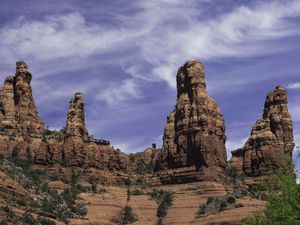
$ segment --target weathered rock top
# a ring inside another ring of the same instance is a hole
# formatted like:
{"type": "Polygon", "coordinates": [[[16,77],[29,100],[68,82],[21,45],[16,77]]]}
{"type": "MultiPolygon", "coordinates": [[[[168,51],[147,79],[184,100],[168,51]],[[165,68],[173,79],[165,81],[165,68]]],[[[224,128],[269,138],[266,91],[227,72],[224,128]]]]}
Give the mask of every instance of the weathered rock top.
{"type": "Polygon", "coordinates": [[[67,116],[66,129],[66,135],[69,136],[74,136],[81,137],[87,139],[88,135],[88,132],[85,125],[84,105],[84,101],[83,94],[78,92],[74,94],[74,98],[70,101],[69,108],[67,116]]]}
{"type": "Polygon", "coordinates": [[[280,155],[285,154],[291,155],[294,147],[293,136],[293,127],[291,115],[288,111],[287,100],[287,93],[284,87],[278,86],[267,94],[264,106],[263,114],[256,122],[252,128],[251,135],[244,147],[244,153],[243,168],[245,173],[249,175],[256,176],[265,174],[272,170],[277,169],[280,165],[280,155]]]}
{"type": "Polygon", "coordinates": [[[174,111],[168,116],[168,120],[164,130],[163,147],[158,162],[157,169],[170,169],[194,166],[203,174],[203,179],[209,179],[221,175],[226,165],[226,155],[225,142],[226,140],[224,120],[221,111],[214,100],[207,94],[203,64],[196,61],[189,61],[179,68],[177,75],[177,102],[174,111]]]}

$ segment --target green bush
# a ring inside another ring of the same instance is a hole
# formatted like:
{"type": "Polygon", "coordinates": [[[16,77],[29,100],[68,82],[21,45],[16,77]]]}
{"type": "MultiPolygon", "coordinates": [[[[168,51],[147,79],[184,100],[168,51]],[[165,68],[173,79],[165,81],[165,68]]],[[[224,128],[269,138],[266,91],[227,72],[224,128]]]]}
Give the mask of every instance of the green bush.
{"type": "Polygon", "coordinates": [[[163,225],[163,218],[161,216],[159,219],[158,217],[157,224],[155,225],[163,225]]]}
{"type": "Polygon", "coordinates": [[[133,211],[131,207],[129,206],[125,206],[123,210],[122,220],[121,224],[123,225],[124,224],[130,224],[136,222],[137,220],[136,216],[133,213],[133,211]]]}
{"type": "Polygon", "coordinates": [[[199,209],[197,215],[200,216],[206,213],[207,205],[206,204],[202,204],[199,209]]]}
{"type": "Polygon", "coordinates": [[[14,147],[12,152],[11,155],[13,158],[18,158],[19,153],[19,149],[16,147],[14,147]]]}
{"type": "Polygon", "coordinates": [[[38,217],[37,220],[41,225],[56,225],[56,223],[49,219],[45,218],[38,217]]]}
{"type": "Polygon", "coordinates": [[[138,160],[137,162],[137,166],[136,170],[137,174],[141,174],[145,172],[146,171],[146,167],[143,160],[138,160]]]}
{"type": "Polygon", "coordinates": [[[219,212],[221,212],[225,210],[228,206],[226,202],[221,202],[219,209],[219,212]]]}
{"type": "Polygon", "coordinates": [[[37,225],[39,224],[37,220],[33,218],[33,216],[29,213],[25,212],[23,215],[22,220],[23,224],[30,225],[37,225]]]}
{"type": "Polygon", "coordinates": [[[263,183],[264,188],[267,192],[267,205],[266,209],[262,212],[254,213],[249,216],[243,220],[243,223],[247,225],[296,225],[300,224],[300,189],[295,180],[295,175],[293,171],[293,165],[291,159],[282,156],[281,160],[278,161],[282,163],[279,168],[276,172],[271,172],[265,179],[263,183]]]}
{"type": "Polygon", "coordinates": [[[130,186],[132,183],[130,179],[128,178],[127,178],[124,183],[126,186],[130,186]]]}
{"type": "Polygon", "coordinates": [[[91,189],[93,193],[97,193],[97,184],[93,183],[91,185],[91,189]]]}
{"type": "Polygon", "coordinates": [[[244,207],[244,205],[240,203],[238,204],[237,205],[236,203],[235,208],[239,208],[244,207]]]}
{"type": "Polygon", "coordinates": [[[99,194],[106,193],[107,192],[106,189],[102,188],[101,187],[98,191],[99,194]]]}
{"type": "Polygon", "coordinates": [[[208,197],[207,200],[206,204],[208,205],[212,203],[214,200],[214,198],[212,197],[208,197]]]}
{"type": "Polygon", "coordinates": [[[227,203],[230,204],[234,204],[236,201],[234,197],[233,196],[229,196],[227,199],[227,203]]]}
{"type": "Polygon", "coordinates": [[[166,216],[167,215],[167,211],[169,207],[170,207],[172,203],[173,195],[172,193],[167,192],[163,194],[161,203],[159,205],[157,209],[157,216],[158,218],[162,217],[162,218],[166,216]]]}

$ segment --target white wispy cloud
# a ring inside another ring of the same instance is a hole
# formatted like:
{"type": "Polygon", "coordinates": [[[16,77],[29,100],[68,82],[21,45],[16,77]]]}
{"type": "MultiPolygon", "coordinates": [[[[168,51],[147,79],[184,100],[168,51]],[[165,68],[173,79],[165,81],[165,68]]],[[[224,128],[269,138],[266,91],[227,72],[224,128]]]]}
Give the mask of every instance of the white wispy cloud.
{"type": "MultiPolygon", "coordinates": [[[[246,5],[233,6],[213,16],[204,16],[211,9],[206,7],[208,3],[214,4],[212,0],[195,1],[166,0],[160,1],[133,1],[128,5],[128,9],[135,8],[125,13],[121,14],[108,10],[110,24],[98,23],[88,18],[89,12],[83,13],[75,8],[68,7],[76,11],[68,14],[50,14],[38,19],[33,19],[26,17],[17,18],[13,23],[9,22],[0,28],[0,73],[5,72],[14,67],[14,62],[18,59],[23,59],[28,62],[33,71],[36,78],[33,84],[37,102],[47,104],[46,110],[55,110],[62,107],[55,103],[60,99],[70,99],[77,90],[86,93],[93,88],[95,97],[90,99],[95,106],[100,102],[105,102],[110,106],[122,108],[133,108],[128,102],[143,98],[143,89],[140,84],[162,81],[167,83],[170,87],[175,88],[175,78],[177,67],[189,59],[208,60],[215,60],[231,57],[235,58],[260,56],[277,53],[288,49],[289,43],[283,42],[279,45],[272,42],[281,38],[290,37],[300,34],[300,27],[292,20],[300,17],[300,0],[281,1],[277,0],[263,1],[255,1],[246,5]],[[51,82],[54,76],[58,80],[60,74],[68,74],[71,79],[73,71],[83,70],[88,74],[92,65],[98,65],[96,69],[100,71],[96,76],[88,76],[89,83],[78,79],[68,80],[68,84],[59,86],[55,82],[51,82]],[[119,65],[124,72],[123,76],[117,76],[98,69],[107,64],[119,65]]],[[[251,69],[243,67],[238,71],[232,71],[222,74],[216,79],[210,83],[209,90],[226,90],[227,93],[236,88],[242,88],[251,82],[263,81],[267,75],[250,75],[246,78],[240,76],[240,72],[251,69]]],[[[245,140],[227,140],[227,146],[229,150],[233,150],[244,145],[245,140]]],[[[128,112],[126,115],[130,121],[136,119],[137,115],[147,117],[150,109],[139,112],[128,112]]],[[[117,142],[125,148],[135,149],[137,144],[121,140],[117,142]]],[[[300,118],[300,110],[295,106],[291,110],[294,118],[300,118]]],[[[298,89],[300,83],[291,83],[287,88],[298,89]]],[[[278,76],[282,71],[271,71],[268,77],[278,76]]],[[[105,118],[108,124],[102,131],[111,126],[110,117],[105,118]]],[[[97,127],[93,124],[95,129],[104,124],[99,119],[97,127]]],[[[93,9],[94,14],[97,10],[101,13],[101,9],[93,9]]],[[[116,122],[121,123],[121,118],[116,122]]]]}
{"type": "MultiPolygon", "coordinates": [[[[300,122],[300,102],[298,101],[291,101],[293,102],[289,102],[289,111],[295,123],[296,122],[300,122]]],[[[300,139],[299,140],[300,142],[300,139]]]]}
{"type": "Polygon", "coordinates": [[[264,41],[297,34],[300,29],[287,19],[299,16],[300,12],[300,4],[298,0],[285,2],[279,1],[270,1],[248,6],[239,6],[226,13],[211,19],[205,20],[197,19],[205,9],[206,2],[200,3],[201,7],[196,7],[196,1],[189,1],[185,2],[179,1],[144,1],[134,3],[142,10],[132,15],[122,15],[123,22],[118,26],[107,27],[94,23],[87,23],[86,18],[78,12],[71,13],[66,15],[46,15],[43,20],[36,21],[25,18],[19,18],[12,24],[8,24],[0,29],[0,37],[1,57],[5,60],[14,60],[18,58],[28,58],[36,64],[58,59],[57,68],[66,69],[63,65],[59,65],[60,60],[66,58],[86,58],[100,54],[115,54],[114,58],[119,60],[121,64],[125,65],[126,71],[136,77],[138,76],[148,80],[165,80],[171,87],[175,87],[174,77],[178,66],[188,59],[194,58],[201,59],[215,59],[219,57],[241,57],[265,54],[282,50],[279,46],[274,45],[266,52],[264,41]],[[126,49],[132,51],[132,55],[128,57],[122,57],[121,51],[126,49]],[[148,69],[145,74],[145,63],[148,69]]]}
{"type": "Polygon", "coordinates": [[[300,89],[300,82],[296,82],[294,83],[290,83],[287,85],[287,89],[300,89]]]}
{"type": "Polygon", "coordinates": [[[102,100],[106,102],[107,104],[112,105],[117,104],[121,101],[124,101],[128,99],[136,99],[141,97],[141,94],[137,84],[136,83],[134,79],[124,79],[120,85],[111,84],[101,91],[100,92],[96,98],[98,99],[96,100],[102,100]]]}

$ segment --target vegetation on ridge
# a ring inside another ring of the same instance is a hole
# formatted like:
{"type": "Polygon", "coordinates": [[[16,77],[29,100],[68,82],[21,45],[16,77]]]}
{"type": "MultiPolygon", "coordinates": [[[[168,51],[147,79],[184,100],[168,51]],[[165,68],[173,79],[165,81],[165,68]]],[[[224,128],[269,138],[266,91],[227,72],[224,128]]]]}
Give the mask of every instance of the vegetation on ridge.
{"type": "MultiPolygon", "coordinates": [[[[51,180],[51,175],[44,170],[35,169],[33,166],[32,157],[30,153],[30,149],[27,149],[27,159],[18,158],[19,151],[16,147],[12,152],[12,156],[8,157],[0,156],[0,170],[16,181],[21,185],[36,198],[33,200],[25,200],[16,198],[14,199],[6,199],[7,205],[19,207],[23,208],[27,210],[46,212],[47,214],[52,215],[52,218],[58,218],[65,223],[68,223],[68,220],[72,218],[82,218],[86,214],[86,210],[82,205],[78,203],[78,195],[81,191],[80,185],[77,184],[77,175],[73,172],[69,178],[70,188],[65,189],[64,191],[60,193],[56,190],[48,186],[48,181],[51,180]]],[[[2,211],[6,213],[6,222],[14,223],[17,221],[29,220],[30,221],[35,221],[30,213],[25,214],[22,218],[12,216],[14,211],[2,207],[2,211]]],[[[39,221],[45,221],[41,224],[51,224],[51,222],[47,223],[45,218],[41,218],[35,222],[37,223],[28,223],[31,224],[37,224],[42,223],[39,221]]],[[[3,221],[2,224],[6,224],[3,221]]]]}
{"type": "Polygon", "coordinates": [[[281,165],[278,171],[272,173],[264,179],[263,187],[267,193],[267,206],[265,210],[261,212],[257,212],[250,215],[243,220],[244,225],[300,225],[300,187],[295,181],[295,175],[292,169],[292,163],[291,159],[284,159],[279,161],[281,161],[281,165]]]}

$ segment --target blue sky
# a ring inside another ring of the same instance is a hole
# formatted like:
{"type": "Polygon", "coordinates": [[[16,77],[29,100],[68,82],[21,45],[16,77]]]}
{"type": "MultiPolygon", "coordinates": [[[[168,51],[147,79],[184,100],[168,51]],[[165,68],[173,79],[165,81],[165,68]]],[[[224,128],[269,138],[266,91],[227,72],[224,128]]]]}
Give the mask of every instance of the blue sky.
{"type": "Polygon", "coordinates": [[[227,144],[228,151],[241,147],[250,133],[251,127],[262,112],[266,93],[280,84],[288,88],[289,108],[294,120],[295,140],[300,145],[300,18],[300,1],[224,0],[151,0],[147,1],[131,0],[127,1],[63,0],[44,1],[40,0],[1,0],[0,9],[0,70],[1,80],[15,71],[15,61],[22,59],[26,61],[34,76],[32,83],[35,98],[41,117],[51,129],[59,129],[65,125],[68,103],[75,92],[83,92],[85,96],[86,121],[89,133],[98,138],[105,138],[111,140],[112,144],[126,152],[140,151],[154,142],[160,145],[166,117],[173,109],[176,99],[176,72],[179,66],[189,59],[195,59],[204,63],[209,94],[216,100],[223,112],[227,128],[226,133],[228,137],[227,144]]]}

